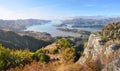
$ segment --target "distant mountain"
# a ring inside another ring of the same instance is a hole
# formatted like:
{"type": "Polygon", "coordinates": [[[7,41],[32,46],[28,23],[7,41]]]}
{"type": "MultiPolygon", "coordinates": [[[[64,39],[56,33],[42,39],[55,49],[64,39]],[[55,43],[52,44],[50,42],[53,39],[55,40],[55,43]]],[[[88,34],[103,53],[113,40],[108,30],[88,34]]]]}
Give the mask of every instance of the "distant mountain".
{"type": "Polygon", "coordinates": [[[0,28],[5,29],[7,29],[17,31],[22,31],[26,29],[26,27],[36,25],[44,24],[50,22],[50,20],[46,20],[32,19],[26,19],[22,20],[24,19],[21,19],[17,20],[0,20],[0,28]]]}
{"type": "Polygon", "coordinates": [[[46,41],[38,39],[36,39],[32,37],[25,35],[27,36],[23,36],[19,35],[16,33],[12,31],[2,30],[0,30],[0,43],[4,46],[8,48],[15,49],[28,49],[32,51],[34,51],[49,44],[52,42],[50,41],[46,41]]]}
{"type": "Polygon", "coordinates": [[[119,17],[115,18],[103,17],[98,17],[94,16],[96,17],[75,17],[75,18],[62,21],[62,24],[58,25],[60,26],[64,26],[71,25],[73,27],[89,27],[94,28],[92,27],[96,28],[94,27],[99,28],[100,28],[109,23],[115,22],[119,22],[120,20],[120,18],[119,17]]]}
{"type": "Polygon", "coordinates": [[[77,18],[88,19],[106,19],[111,17],[101,16],[76,16],[71,19],[73,19],[77,18]]]}

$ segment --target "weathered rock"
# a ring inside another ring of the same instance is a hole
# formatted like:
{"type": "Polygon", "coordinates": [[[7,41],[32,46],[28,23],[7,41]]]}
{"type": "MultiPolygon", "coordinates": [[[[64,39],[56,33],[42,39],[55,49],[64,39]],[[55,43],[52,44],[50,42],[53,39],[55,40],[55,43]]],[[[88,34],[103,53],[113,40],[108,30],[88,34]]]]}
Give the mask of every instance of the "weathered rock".
{"type": "Polygon", "coordinates": [[[89,56],[91,56],[92,61],[93,60],[97,60],[99,55],[102,51],[103,44],[102,39],[100,36],[93,34],[91,34],[88,41],[87,47],[85,48],[84,53],[83,51],[84,56],[82,56],[79,60],[80,63],[84,63],[89,56]]]}
{"type": "Polygon", "coordinates": [[[119,49],[119,48],[118,44],[113,44],[109,45],[106,49],[104,53],[107,57],[108,56],[114,52],[119,49]]]}
{"type": "Polygon", "coordinates": [[[102,65],[103,63],[104,65],[104,61],[105,59],[104,58],[106,57],[110,57],[112,53],[112,55],[116,58],[119,57],[119,53],[117,53],[120,47],[119,46],[119,45],[115,43],[108,45],[110,46],[104,47],[103,43],[104,44],[103,40],[102,39],[99,35],[91,34],[89,38],[87,46],[84,51],[83,54],[83,56],[79,59],[78,63],[79,62],[82,64],[89,58],[90,61],[94,61],[92,60],[96,61],[100,61],[102,65]],[[102,55],[103,57],[102,59],[101,57],[102,55]],[[115,57],[116,55],[117,54],[117,57],[115,57]],[[105,54],[105,57],[104,56],[105,54]]]}
{"type": "Polygon", "coordinates": [[[103,71],[120,71],[120,59],[119,58],[115,60],[114,60],[105,66],[102,70],[103,71]]]}

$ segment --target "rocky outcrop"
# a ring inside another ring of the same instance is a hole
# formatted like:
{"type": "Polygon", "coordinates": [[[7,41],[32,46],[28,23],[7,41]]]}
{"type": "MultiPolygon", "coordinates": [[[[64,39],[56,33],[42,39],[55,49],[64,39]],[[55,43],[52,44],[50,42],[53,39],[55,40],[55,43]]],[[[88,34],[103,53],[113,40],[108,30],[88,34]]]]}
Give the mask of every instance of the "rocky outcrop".
{"type": "Polygon", "coordinates": [[[114,42],[110,44],[109,45],[104,42],[103,41],[100,35],[92,34],[91,34],[88,41],[87,45],[83,53],[83,55],[79,60],[78,62],[81,64],[83,64],[87,61],[88,61],[89,58],[89,61],[97,61],[95,62],[99,61],[101,64],[103,69],[101,70],[104,71],[120,71],[120,48],[119,50],[120,46],[120,45],[114,42]]]}
{"type": "Polygon", "coordinates": [[[84,51],[83,53],[84,57],[83,55],[79,60],[80,63],[84,63],[87,59],[87,58],[91,56],[92,61],[93,60],[97,60],[99,55],[102,51],[102,49],[104,42],[102,42],[102,40],[100,36],[93,34],[91,34],[89,38],[87,46],[84,51]]]}

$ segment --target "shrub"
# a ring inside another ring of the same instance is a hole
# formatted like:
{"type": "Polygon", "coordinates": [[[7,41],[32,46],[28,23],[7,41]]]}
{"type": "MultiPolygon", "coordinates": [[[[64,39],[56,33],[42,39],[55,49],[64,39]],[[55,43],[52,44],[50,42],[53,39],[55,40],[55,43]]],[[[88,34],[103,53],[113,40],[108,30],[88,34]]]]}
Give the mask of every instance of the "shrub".
{"type": "Polygon", "coordinates": [[[37,60],[38,62],[39,60],[43,62],[47,62],[51,59],[50,58],[49,56],[44,54],[45,53],[38,52],[33,55],[33,59],[37,60]]]}
{"type": "Polygon", "coordinates": [[[75,50],[74,48],[65,48],[67,49],[63,50],[61,54],[63,62],[66,63],[73,63],[75,60],[76,55],[75,50]]]}
{"type": "Polygon", "coordinates": [[[59,52],[60,54],[61,52],[62,61],[65,63],[72,63],[78,60],[80,56],[80,54],[76,49],[75,47],[71,46],[67,39],[63,38],[62,38],[58,40],[57,44],[57,48],[60,49],[59,52]]]}
{"type": "Polygon", "coordinates": [[[4,46],[3,48],[1,44],[0,46],[0,70],[6,70],[10,64],[9,62],[10,62],[11,55],[10,54],[10,50],[9,49],[5,49],[4,46]]]}
{"type": "Polygon", "coordinates": [[[36,53],[42,53],[46,54],[47,51],[43,49],[45,48],[42,48],[38,50],[37,49],[36,53]]]}
{"type": "Polygon", "coordinates": [[[11,63],[12,63],[14,64],[10,64],[15,67],[16,66],[20,66],[18,65],[24,66],[26,64],[31,62],[32,60],[32,58],[31,58],[33,54],[34,53],[29,52],[29,50],[11,50],[11,55],[12,55],[11,59],[11,63]]]}
{"type": "Polygon", "coordinates": [[[11,50],[8,48],[4,48],[1,44],[0,46],[0,70],[4,70],[18,66],[23,66],[28,63],[32,61],[31,58],[32,54],[27,50],[11,50]]]}
{"type": "Polygon", "coordinates": [[[58,48],[56,48],[52,50],[51,49],[50,54],[54,54],[58,53],[58,48]]]}
{"type": "Polygon", "coordinates": [[[64,48],[71,47],[71,46],[67,39],[66,38],[62,38],[58,40],[57,43],[57,47],[62,48],[64,48]]]}
{"type": "Polygon", "coordinates": [[[112,39],[120,39],[120,34],[119,36],[120,32],[120,22],[116,22],[116,23],[109,24],[104,27],[101,31],[102,32],[98,32],[102,35],[102,38],[106,41],[108,41],[112,39]]]}

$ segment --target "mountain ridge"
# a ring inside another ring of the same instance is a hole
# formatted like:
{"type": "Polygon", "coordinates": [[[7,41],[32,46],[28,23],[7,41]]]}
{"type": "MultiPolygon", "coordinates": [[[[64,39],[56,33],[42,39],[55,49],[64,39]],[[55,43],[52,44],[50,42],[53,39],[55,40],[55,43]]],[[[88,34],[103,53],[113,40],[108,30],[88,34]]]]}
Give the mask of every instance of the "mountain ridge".
{"type": "Polygon", "coordinates": [[[5,29],[6,29],[18,32],[20,31],[24,31],[28,26],[39,25],[44,24],[50,22],[50,20],[46,20],[34,19],[19,19],[17,20],[0,20],[0,28],[5,29]]]}

